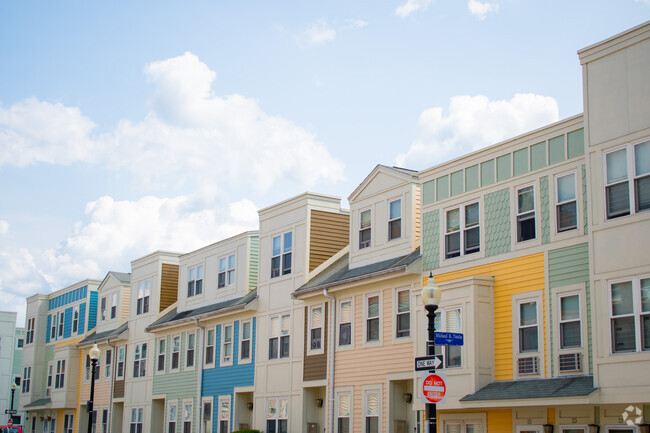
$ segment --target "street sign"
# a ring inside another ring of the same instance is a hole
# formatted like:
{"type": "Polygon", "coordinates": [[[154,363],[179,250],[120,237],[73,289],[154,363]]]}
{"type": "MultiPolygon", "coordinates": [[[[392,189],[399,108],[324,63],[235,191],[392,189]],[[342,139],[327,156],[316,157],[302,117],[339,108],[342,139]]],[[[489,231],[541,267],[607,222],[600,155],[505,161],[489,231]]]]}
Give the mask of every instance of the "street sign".
{"type": "Polygon", "coordinates": [[[464,338],[462,333],[440,332],[435,332],[435,339],[434,341],[436,345],[451,345],[462,346],[464,343],[464,338]]]}
{"type": "Polygon", "coordinates": [[[415,357],[415,371],[423,371],[432,370],[438,368],[442,363],[442,355],[431,355],[433,356],[415,357]]]}
{"type": "Polygon", "coordinates": [[[13,409],[6,409],[5,412],[5,414],[10,414],[12,415],[17,414],[17,410],[13,409]]]}
{"type": "Polygon", "coordinates": [[[432,373],[422,373],[421,377],[420,396],[422,401],[427,404],[444,403],[446,402],[446,393],[447,389],[446,382],[446,376],[442,374],[432,373]]]}
{"type": "Polygon", "coordinates": [[[7,427],[11,428],[13,425],[13,421],[11,417],[10,417],[7,422],[7,427]]]}

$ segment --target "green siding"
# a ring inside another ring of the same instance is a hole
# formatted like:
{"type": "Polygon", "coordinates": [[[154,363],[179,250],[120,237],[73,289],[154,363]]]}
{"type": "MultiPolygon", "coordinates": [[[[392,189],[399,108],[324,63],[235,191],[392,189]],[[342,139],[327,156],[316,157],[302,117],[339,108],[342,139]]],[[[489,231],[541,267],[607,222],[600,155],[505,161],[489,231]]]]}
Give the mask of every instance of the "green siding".
{"type": "Polygon", "coordinates": [[[531,166],[531,170],[536,170],[542,168],[546,166],[546,143],[542,142],[531,146],[530,149],[531,166]]]}
{"type": "Polygon", "coordinates": [[[451,180],[451,196],[462,194],[464,191],[463,176],[463,172],[464,171],[460,170],[450,174],[452,175],[450,176],[451,180]]]}
{"type": "Polygon", "coordinates": [[[587,187],[586,170],[586,166],[584,163],[582,166],[582,185],[583,207],[583,214],[584,234],[587,235],[588,233],[588,218],[587,187]]]}
{"type": "Polygon", "coordinates": [[[423,204],[426,205],[435,202],[435,180],[430,180],[432,181],[425,182],[423,185],[423,204]]]}
{"type": "MultiPolygon", "coordinates": [[[[586,299],[587,311],[583,316],[585,320],[582,325],[587,327],[588,334],[587,349],[589,356],[589,372],[593,372],[592,337],[591,312],[591,297],[589,281],[589,268],[588,243],[581,244],[559,249],[549,251],[548,256],[549,282],[549,289],[557,287],[561,287],[579,283],[585,283],[586,287],[586,299]]],[[[552,325],[550,334],[551,342],[551,359],[553,359],[554,345],[553,340],[554,336],[553,331],[554,327],[552,325]]],[[[550,318],[552,322],[553,309],[557,308],[557,303],[553,300],[549,305],[550,318]]]]}
{"type": "Polygon", "coordinates": [[[465,169],[465,191],[470,191],[478,188],[479,184],[478,180],[478,165],[474,165],[465,169]]]}
{"type": "Polygon", "coordinates": [[[511,248],[510,219],[510,193],[508,188],[485,195],[485,256],[492,256],[508,252],[511,248]]]}
{"type": "Polygon", "coordinates": [[[556,137],[549,140],[549,164],[554,164],[565,160],[565,154],[564,135],[556,137]]]}
{"type": "Polygon", "coordinates": [[[580,129],[567,134],[568,159],[573,158],[579,156],[584,155],[584,149],[585,145],[584,140],[584,129],[580,129]]]}
{"type": "Polygon", "coordinates": [[[249,250],[249,277],[248,286],[249,290],[253,290],[257,287],[258,279],[259,250],[259,237],[257,236],[250,237],[249,250]]]}
{"type": "Polygon", "coordinates": [[[542,243],[546,244],[550,242],[550,218],[549,189],[549,183],[548,176],[544,176],[540,178],[540,215],[542,243]]]}
{"type": "Polygon", "coordinates": [[[514,176],[520,175],[529,172],[528,153],[529,152],[528,148],[518,150],[513,153],[514,171],[514,176]]]}
{"type": "Polygon", "coordinates": [[[438,269],[440,260],[439,221],[439,210],[434,210],[424,214],[422,218],[422,246],[423,266],[425,270],[438,269]]]}
{"type": "Polygon", "coordinates": [[[443,176],[436,179],[436,194],[437,200],[441,200],[445,199],[449,197],[449,176],[443,176]]]}
{"type": "Polygon", "coordinates": [[[495,170],[494,159],[481,163],[481,186],[484,186],[492,184],[495,182],[495,170]]]}
{"type": "MultiPolygon", "coordinates": [[[[55,344],[50,344],[45,346],[43,358],[43,363],[45,370],[45,379],[47,376],[47,366],[49,362],[53,360],[54,351],[55,347],[55,344]]],[[[46,380],[43,380],[42,385],[42,395],[44,396],[46,393],[46,387],[47,385],[46,380]]],[[[34,368],[32,368],[32,380],[34,377],[34,368]]]]}
{"type": "Polygon", "coordinates": [[[512,164],[511,163],[511,154],[507,154],[497,158],[497,181],[505,180],[510,178],[512,174],[511,171],[512,164]]]}

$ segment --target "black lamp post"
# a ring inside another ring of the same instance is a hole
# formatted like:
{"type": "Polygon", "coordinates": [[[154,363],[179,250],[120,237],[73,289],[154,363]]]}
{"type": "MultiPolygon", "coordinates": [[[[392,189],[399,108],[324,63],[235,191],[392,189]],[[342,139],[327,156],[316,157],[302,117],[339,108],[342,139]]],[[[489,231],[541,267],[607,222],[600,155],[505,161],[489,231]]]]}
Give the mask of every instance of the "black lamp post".
{"type": "Polygon", "coordinates": [[[91,349],[90,348],[89,355],[92,367],[91,370],[91,384],[89,401],[87,403],[87,411],[89,412],[88,429],[87,428],[88,433],[92,433],[93,415],[94,386],[95,380],[95,373],[97,361],[100,355],[100,350],[95,343],[91,349]]]}
{"type": "Polygon", "coordinates": [[[11,408],[10,406],[11,412],[10,417],[12,420],[13,422],[13,416],[14,402],[15,392],[17,388],[17,386],[14,378],[14,381],[13,379],[10,386],[11,392],[11,408]]]}
{"type": "MultiPolygon", "coordinates": [[[[427,310],[428,326],[427,345],[427,355],[431,356],[435,355],[435,326],[434,322],[435,314],[441,299],[441,290],[439,287],[435,286],[432,273],[430,272],[427,285],[423,289],[421,293],[422,300],[426,310],[427,310]]],[[[428,429],[428,433],[436,433],[437,429],[436,408],[436,403],[428,403],[426,406],[426,413],[428,429]]],[[[430,370],[431,374],[435,372],[435,370],[430,370]]]]}

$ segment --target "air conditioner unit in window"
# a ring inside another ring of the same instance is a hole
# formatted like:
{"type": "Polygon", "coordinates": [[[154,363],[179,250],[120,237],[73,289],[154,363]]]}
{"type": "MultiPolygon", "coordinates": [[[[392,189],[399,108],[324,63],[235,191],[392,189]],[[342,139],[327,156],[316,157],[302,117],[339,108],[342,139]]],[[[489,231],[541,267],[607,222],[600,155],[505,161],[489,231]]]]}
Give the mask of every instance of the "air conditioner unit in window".
{"type": "Polygon", "coordinates": [[[581,360],[580,353],[573,353],[569,354],[559,354],[559,368],[560,372],[570,372],[581,371],[581,360]]]}
{"type": "Polygon", "coordinates": [[[518,370],[520,375],[531,374],[538,374],[538,357],[534,356],[536,357],[532,357],[520,358],[518,360],[518,370]]]}

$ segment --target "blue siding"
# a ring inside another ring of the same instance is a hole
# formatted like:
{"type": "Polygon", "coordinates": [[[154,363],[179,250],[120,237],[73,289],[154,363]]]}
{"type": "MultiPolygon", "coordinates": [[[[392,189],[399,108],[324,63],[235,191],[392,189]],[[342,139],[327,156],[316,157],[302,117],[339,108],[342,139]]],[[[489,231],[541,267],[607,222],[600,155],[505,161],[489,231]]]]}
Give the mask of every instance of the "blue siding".
{"type": "Polygon", "coordinates": [[[98,293],[95,291],[90,293],[89,308],[88,315],[89,313],[88,322],[88,331],[92,330],[96,326],[97,314],[98,293]]]}
{"type": "Polygon", "coordinates": [[[215,345],[215,368],[203,370],[202,387],[202,396],[211,396],[215,399],[213,404],[214,410],[212,431],[218,431],[218,397],[221,395],[231,395],[231,419],[230,426],[234,424],[232,418],[233,412],[234,387],[254,385],[254,375],[256,342],[256,318],[252,317],[252,324],[251,349],[251,363],[238,365],[239,349],[239,326],[241,321],[234,321],[233,344],[233,365],[230,366],[220,367],[221,331],[223,326],[219,325],[216,328],[216,342],[220,343],[215,345]]]}
{"type": "Polygon", "coordinates": [[[86,310],[86,304],[85,302],[80,304],[79,309],[79,315],[78,334],[80,335],[84,333],[86,310]]]}
{"type": "Polygon", "coordinates": [[[87,285],[82,287],[74,290],[57,296],[53,298],[48,301],[48,310],[52,310],[64,306],[82,299],[87,296],[87,285]]]}
{"type": "Polygon", "coordinates": [[[50,338],[51,320],[51,315],[48,315],[47,318],[46,338],[46,343],[48,343],[50,342],[50,338]]]}
{"type": "Polygon", "coordinates": [[[67,338],[71,336],[72,326],[73,307],[70,307],[65,310],[64,332],[63,338],[67,338]]]}

